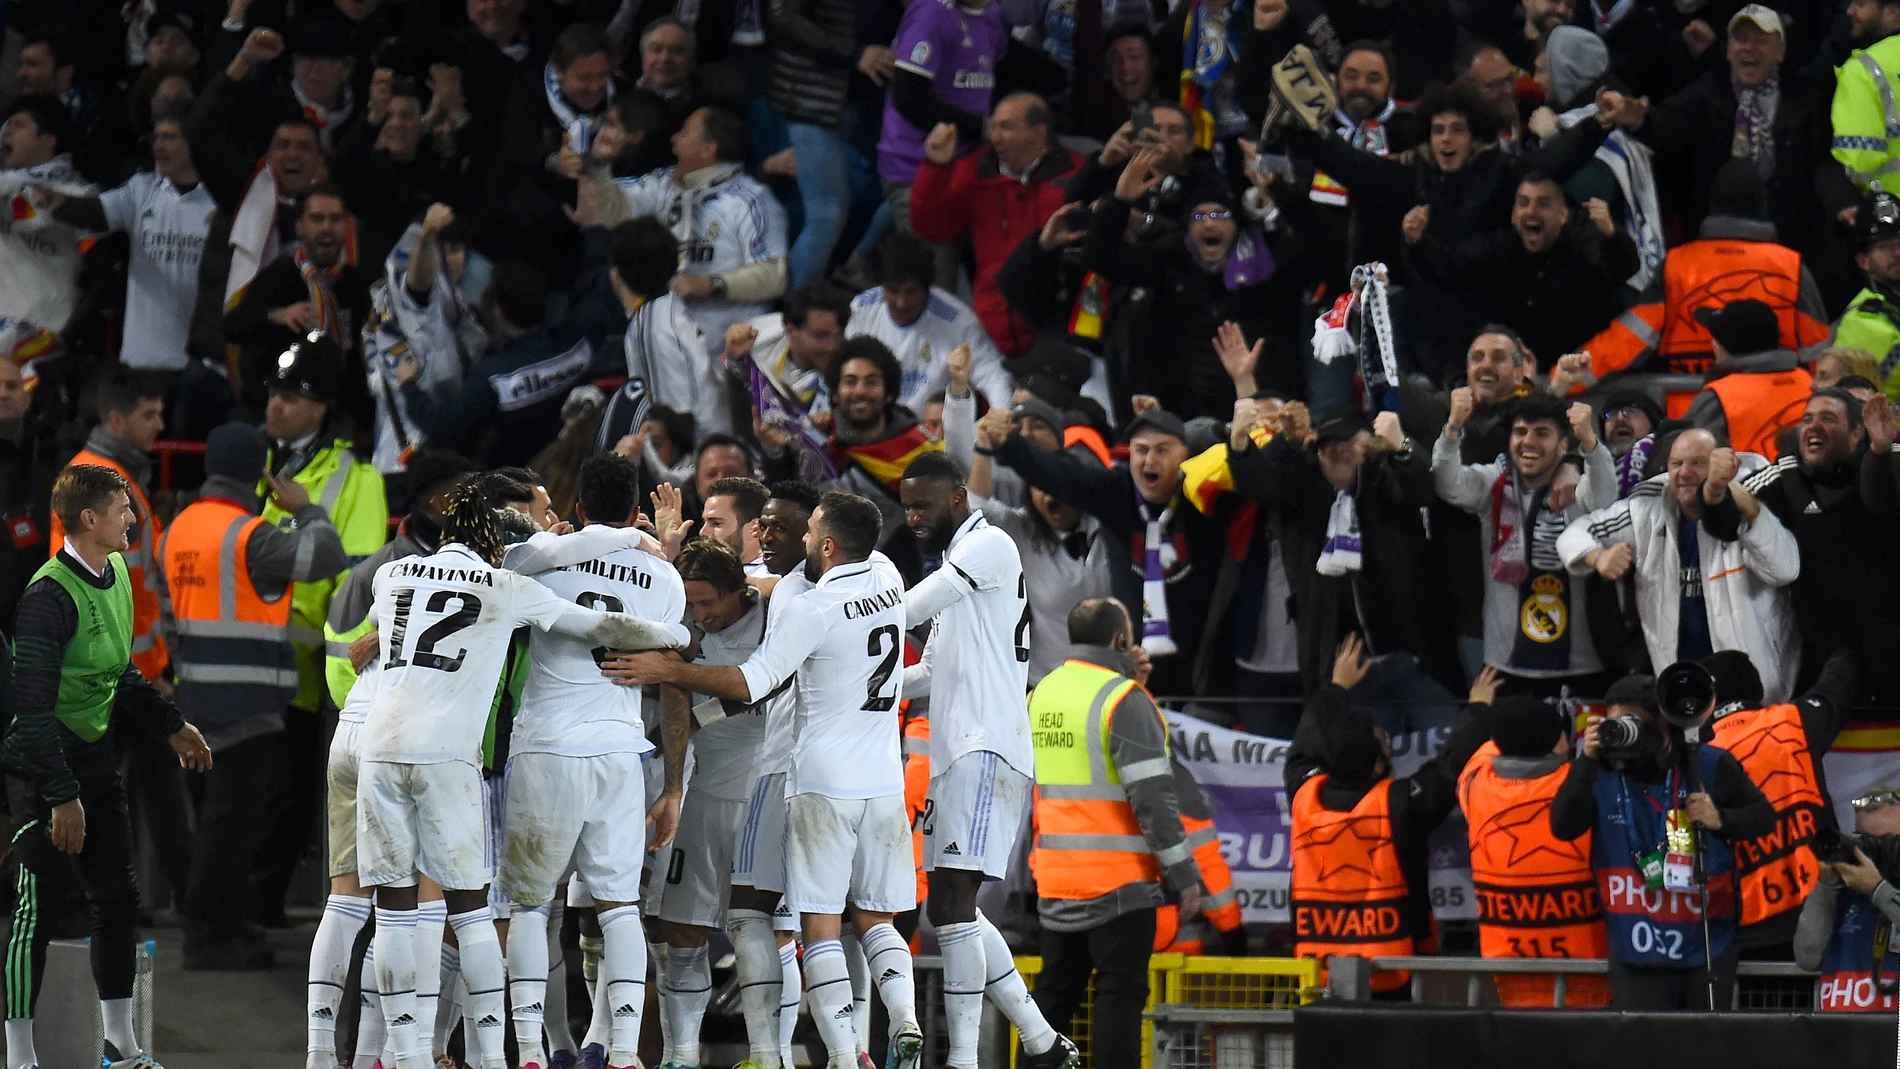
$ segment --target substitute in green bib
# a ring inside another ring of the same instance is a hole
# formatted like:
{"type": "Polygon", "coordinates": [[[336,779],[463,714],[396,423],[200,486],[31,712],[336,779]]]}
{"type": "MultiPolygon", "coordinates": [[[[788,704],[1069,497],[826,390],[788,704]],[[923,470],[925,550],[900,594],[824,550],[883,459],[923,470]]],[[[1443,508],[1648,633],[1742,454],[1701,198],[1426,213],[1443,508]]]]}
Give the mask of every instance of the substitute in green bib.
{"type": "Polygon", "coordinates": [[[91,963],[105,1026],[105,1048],[98,1052],[106,1069],[156,1069],[157,1063],[140,1048],[131,1023],[138,894],[132,868],[132,837],[113,730],[117,724],[166,740],[186,769],[207,770],[213,758],[203,738],[133,665],[133,584],[123,556],[131,527],[137,522],[124,477],[103,465],[70,465],[52,487],[51,507],[65,528],[66,543],[37,573],[21,598],[16,619],[13,679],[4,714],[8,723],[0,748],[13,827],[13,853],[20,870],[8,953],[5,960],[6,1048],[12,1064],[35,1065],[33,1022],[51,932],[41,924],[41,904],[84,900],[90,913],[91,963]]]}
{"type": "MultiPolygon", "coordinates": [[[[267,474],[302,485],[328,515],[352,564],[381,549],[390,539],[383,477],[353,450],[353,430],[334,405],[344,377],[343,353],[325,335],[313,334],[286,349],[266,374],[269,394],[264,430],[272,445],[267,474]]],[[[294,870],[314,836],[323,789],[326,756],[324,627],[333,595],[348,569],[331,576],[298,582],[293,592],[290,628],[299,684],[285,716],[286,749],[293,757],[268,835],[255,861],[254,919],[267,924],[281,923],[283,901],[294,870]]],[[[261,514],[265,521],[289,529],[298,521],[272,501],[261,514]]],[[[270,487],[260,479],[259,497],[270,498],[270,487]]]]}

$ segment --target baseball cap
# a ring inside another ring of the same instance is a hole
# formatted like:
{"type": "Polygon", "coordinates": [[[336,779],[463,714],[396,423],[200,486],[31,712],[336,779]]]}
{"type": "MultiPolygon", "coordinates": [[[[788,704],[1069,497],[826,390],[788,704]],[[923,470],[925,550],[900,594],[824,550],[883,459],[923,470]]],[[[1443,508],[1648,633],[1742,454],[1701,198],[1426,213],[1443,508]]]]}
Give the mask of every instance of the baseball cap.
{"type": "Polygon", "coordinates": [[[1032,418],[1045,423],[1060,438],[1068,423],[1055,406],[1037,396],[1031,396],[1012,406],[1012,414],[1016,419],[1032,418]]]}
{"type": "Polygon", "coordinates": [[[1140,431],[1145,428],[1151,428],[1181,440],[1185,444],[1187,437],[1186,427],[1180,417],[1156,407],[1133,418],[1125,428],[1122,438],[1124,442],[1130,441],[1140,431]]]}
{"type": "Polygon", "coordinates": [[[1695,310],[1694,317],[1731,356],[1769,351],[1780,348],[1780,324],[1775,312],[1765,303],[1750,299],[1732,301],[1718,309],[1706,306],[1695,310]]]}
{"type": "Polygon", "coordinates": [[[1315,426],[1315,444],[1320,445],[1337,441],[1349,441],[1361,431],[1371,432],[1372,428],[1361,412],[1352,408],[1339,408],[1328,411],[1315,426]]]}
{"type": "Polygon", "coordinates": [[[333,403],[341,384],[343,365],[342,352],[336,343],[320,332],[313,332],[281,351],[266,378],[267,389],[294,392],[326,404],[333,403]]]}
{"type": "Polygon", "coordinates": [[[1751,3],[1741,8],[1728,22],[1727,30],[1731,35],[1738,25],[1744,22],[1751,23],[1764,32],[1786,37],[1784,26],[1780,15],[1774,10],[1764,5],[1751,3]]]}

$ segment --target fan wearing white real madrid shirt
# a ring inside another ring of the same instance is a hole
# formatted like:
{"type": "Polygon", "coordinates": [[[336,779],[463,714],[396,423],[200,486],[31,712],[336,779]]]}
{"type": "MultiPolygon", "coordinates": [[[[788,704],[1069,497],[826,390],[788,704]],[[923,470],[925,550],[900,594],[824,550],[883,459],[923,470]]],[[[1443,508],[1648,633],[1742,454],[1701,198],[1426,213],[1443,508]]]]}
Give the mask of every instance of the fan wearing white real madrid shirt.
{"type": "MultiPolygon", "coordinates": [[[[679,273],[672,282],[672,291],[685,301],[713,353],[722,348],[729,325],[769,312],[772,303],[784,294],[788,280],[786,222],[782,207],[766,187],[745,173],[744,165],[749,145],[744,121],[722,108],[701,108],[691,114],[671,142],[678,164],[634,178],[613,179],[633,216],[656,216],[680,242],[679,273]]],[[[593,148],[597,159],[618,148],[618,127],[608,127],[593,148]]]]}
{"type": "Polygon", "coordinates": [[[137,173],[121,186],[94,197],[64,197],[50,187],[37,187],[34,200],[57,220],[87,233],[126,232],[130,245],[121,363],[138,369],[179,371],[187,365],[186,343],[197,290],[199,266],[211,216],[217,207],[207,188],[201,184],[186,142],[184,112],[165,110],[154,115],[151,140],[154,171],[137,173]]]}
{"type": "MultiPolygon", "coordinates": [[[[549,903],[571,862],[593,896],[604,943],[604,977],[597,994],[613,1006],[607,1065],[631,1066],[638,1043],[648,955],[637,904],[646,852],[644,779],[640,755],[652,750],[643,722],[640,691],[617,686],[599,671],[605,652],[594,640],[555,631],[531,637],[529,673],[511,735],[500,886],[513,905],[508,947],[510,993],[521,1069],[549,1064],[543,1041],[543,1010],[548,982],[549,903]]],[[[536,581],[567,602],[651,620],[683,646],[691,637],[680,623],[687,606],[679,575],[665,559],[636,547],[534,575],[536,581]]],[[[579,501],[582,517],[603,521],[581,532],[630,527],[638,502],[638,469],[630,460],[609,453],[588,460],[581,466],[579,501]]],[[[653,811],[660,846],[673,835],[671,808],[653,811]]]]}
{"type": "Polygon", "coordinates": [[[840,938],[847,909],[890,1017],[892,1064],[909,1069],[922,1054],[923,1038],[917,1023],[909,946],[890,923],[893,915],[915,906],[915,879],[904,798],[897,712],[904,619],[903,578],[875,548],[882,530],[882,517],[870,500],[831,491],[812,514],[805,542],[807,576],[818,575],[813,588],[770,607],[777,617],[759,649],[737,668],[692,664],[658,654],[632,657],[628,677],[638,682],[663,682],[722,698],[753,703],[795,678],[794,739],[787,790],[790,827],[786,848],[788,903],[802,915],[806,991],[830,1060],[828,1069],[855,1069],[862,1049],[852,1018],[852,986],[840,938]]]}
{"type": "Polygon", "coordinates": [[[897,402],[919,414],[930,397],[944,392],[949,382],[948,355],[961,344],[970,346],[973,360],[972,381],[991,406],[1008,406],[1013,394],[1013,384],[1002,357],[972,309],[932,283],[935,272],[934,248],[911,236],[895,232],[878,245],[877,256],[880,285],[855,297],[844,336],[870,335],[886,345],[897,358],[903,373],[897,402]]]}
{"type": "Polygon", "coordinates": [[[933,874],[927,908],[942,950],[950,1068],[975,1069],[983,999],[986,993],[1018,1029],[1031,1069],[1072,1069],[1080,1060],[1073,1043],[1050,1028],[1015,968],[1007,942],[975,905],[983,882],[1007,875],[1034,775],[1026,696],[1030,616],[1020,555],[1012,538],[970,508],[963,470],[944,454],[933,452],[910,463],[899,487],[907,523],[925,557],[941,557],[943,564],[908,592],[907,627],[935,621],[921,663],[904,670],[904,697],[930,697],[931,779],[924,827],[923,868],[933,874]]]}
{"type": "Polygon", "coordinates": [[[482,738],[512,631],[525,624],[617,649],[662,648],[679,644],[670,628],[620,613],[602,612],[568,602],[534,580],[498,568],[504,546],[495,507],[473,477],[456,486],[447,503],[442,547],[436,554],[388,562],[375,575],[371,616],[384,648],[376,694],[361,733],[357,823],[358,874],[361,885],[376,888],[375,970],[395,1069],[424,1069],[430,1059],[418,1031],[413,934],[417,919],[417,875],[425,875],[443,887],[458,945],[468,1004],[476,1022],[473,1061],[483,1069],[502,1069],[505,972],[487,896],[487,841],[479,760],[482,738]]]}

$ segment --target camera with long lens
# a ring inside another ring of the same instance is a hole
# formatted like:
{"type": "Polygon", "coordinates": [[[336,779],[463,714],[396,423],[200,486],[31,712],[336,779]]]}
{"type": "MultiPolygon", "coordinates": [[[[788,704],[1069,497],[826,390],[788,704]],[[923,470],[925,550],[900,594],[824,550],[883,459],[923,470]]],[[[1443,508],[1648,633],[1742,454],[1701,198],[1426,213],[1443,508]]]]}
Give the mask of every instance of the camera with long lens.
{"type": "Polygon", "coordinates": [[[1656,691],[1662,717],[1673,728],[1684,730],[1695,727],[1700,719],[1714,704],[1716,697],[1715,679],[1708,669],[1695,662],[1683,661],[1671,665],[1658,675],[1656,691]]]}
{"type": "Polygon", "coordinates": [[[1602,759],[1614,767],[1621,767],[1640,759],[1661,757],[1672,734],[1687,742],[1701,741],[1692,737],[1703,714],[1709,710],[1715,699],[1714,679],[1707,669],[1693,662],[1679,662],[1669,666],[1657,678],[1656,695],[1663,725],[1637,714],[1626,714],[1600,720],[1597,730],[1602,759]]]}

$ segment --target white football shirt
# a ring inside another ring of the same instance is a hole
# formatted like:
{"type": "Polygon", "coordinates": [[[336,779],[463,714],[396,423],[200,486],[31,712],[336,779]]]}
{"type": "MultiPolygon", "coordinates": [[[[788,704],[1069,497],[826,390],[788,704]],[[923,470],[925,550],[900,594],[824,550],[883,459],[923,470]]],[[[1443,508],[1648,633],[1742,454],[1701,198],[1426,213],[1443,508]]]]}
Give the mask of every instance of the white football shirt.
{"type": "MultiPolygon", "coordinates": [[[[597,642],[559,633],[545,633],[531,637],[530,668],[510,740],[510,753],[548,753],[577,758],[620,752],[643,753],[653,748],[646,735],[642,711],[643,688],[617,685],[601,674],[600,660],[608,651],[597,642]]],[[[682,644],[690,637],[679,621],[686,611],[683,584],[670,562],[640,549],[628,549],[535,575],[534,580],[566,601],[586,608],[624,613],[675,629],[682,644]]]]}
{"type": "Polygon", "coordinates": [[[853,301],[845,336],[869,335],[884,343],[895,354],[904,373],[898,402],[918,413],[933,394],[946,390],[949,382],[948,355],[960,345],[969,344],[972,356],[971,382],[992,406],[1011,404],[1014,381],[1005,368],[1003,359],[972,309],[944,290],[932,287],[925,310],[908,327],[895,324],[880,286],[860,293],[853,301]]]}
{"type": "MultiPolygon", "coordinates": [[[[768,188],[745,173],[742,164],[719,164],[688,176],[677,176],[675,167],[660,168],[638,177],[614,179],[634,216],[656,216],[678,239],[681,274],[711,277],[788,254],[787,223],[784,210],[768,188]],[[681,185],[680,177],[693,179],[693,186],[681,185]]],[[[687,310],[703,331],[709,353],[722,353],[727,326],[768,312],[772,303],[708,299],[689,302],[687,310]]]]}
{"type": "Polygon", "coordinates": [[[130,249],[121,363],[141,369],[178,370],[187,365],[186,343],[197,290],[199,266],[215,203],[203,183],[184,193],[166,179],[150,172],[137,174],[122,185],[99,196],[110,229],[128,234],[130,249]]]}
{"type": "Polygon", "coordinates": [[[435,554],[387,562],[376,571],[370,616],[381,636],[383,663],[375,698],[364,725],[362,759],[419,764],[459,761],[479,762],[482,739],[513,631],[524,624],[586,638],[592,643],[625,648],[639,645],[654,633],[652,626],[627,616],[596,611],[566,601],[532,579],[491,566],[462,544],[450,543],[435,554]]]}
{"type": "Polygon", "coordinates": [[[884,555],[875,552],[867,560],[831,568],[813,588],[782,604],[775,595],[772,611],[778,616],[759,650],[740,667],[752,695],[764,696],[796,676],[795,731],[787,795],[814,794],[843,799],[862,799],[902,794],[904,787],[896,706],[902,682],[904,595],[902,577],[884,555]]]}
{"type": "MultiPolygon", "coordinates": [[[[789,773],[795,733],[796,695],[791,687],[782,685],[769,699],[766,717],[765,734],[760,747],[757,774],[761,776],[789,773]]],[[[805,575],[801,565],[779,579],[771,596],[772,609],[767,616],[767,637],[779,627],[782,616],[776,609],[814,587],[805,575]]]]}
{"type": "Polygon", "coordinates": [[[974,510],[954,534],[941,566],[909,592],[907,625],[914,627],[934,617],[934,628],[920,663],[906,670],[906,697],[930,695],[932,774],[942,774],[959,756],[976,751],[994,752],[1023,775],[1035,775],[1027,709],[1030,616],[1020,553],[1010,536],[974,510]]]}
{"type": "MultiPolygon", "coordinates": [[[[789,698],[791,684],[785,684],[779,694],[758,702],[746,703],[695,696],[695,704],[709,700],[722,705],[725,716],[699,728],[691,743],[695,762],[688,789],[729,801],[746,801],[749,797],[748,786],[754,774],[770,706],[781,697],[789,698]]],[[[748,611],[721,632],[706,632],[700,637],[700,664],[739,666],[756,650],[764,638],[768,617],[768,602],[760,597],[748,611]]]]}

